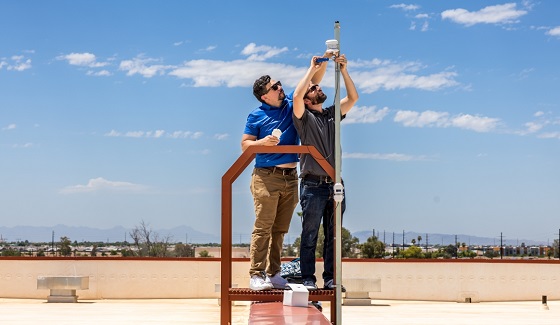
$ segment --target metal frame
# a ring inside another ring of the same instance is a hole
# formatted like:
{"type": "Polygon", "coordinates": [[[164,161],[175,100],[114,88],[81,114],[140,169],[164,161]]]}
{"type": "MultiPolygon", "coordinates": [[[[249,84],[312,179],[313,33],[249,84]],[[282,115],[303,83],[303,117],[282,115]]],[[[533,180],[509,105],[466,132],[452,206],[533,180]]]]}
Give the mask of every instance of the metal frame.
{"type": "MultiPolygon", "coordinates": [[[[259,291],[248,293],[241,297],[235,298],[235,290],[231,290],[232,284],[232,184],[252,161],[257,153],[285,153],[310,154],[320,165],[331,178],[335,179],[335,172],[333,168],[314,146],[282,145],[284,146],[252,146],[246,149],[222,177],[222,192],[221,196],[222,204],[221,251],[221,315],[220,317],[222,325],[231,325],[232,300],[252,300],[259,301],[259,291]]],[[[324,300],[335,301],[340,300],[340,294],[335,290],[334,298],[330,295],[326,295],[324,300]]],[[[336,318],[336,311],[333,312],[334,307],[331,303],[331,321],[336,318]]]]}

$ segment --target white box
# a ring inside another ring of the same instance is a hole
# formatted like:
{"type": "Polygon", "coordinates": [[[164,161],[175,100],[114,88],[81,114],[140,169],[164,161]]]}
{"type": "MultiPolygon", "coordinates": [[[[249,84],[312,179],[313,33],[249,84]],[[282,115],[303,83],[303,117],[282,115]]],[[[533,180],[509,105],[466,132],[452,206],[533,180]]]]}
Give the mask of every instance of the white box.
{"type": "Polygon", "coordinates": [[[290,290],[284,290],[283,305],[301,307],[308,307],[309,297],[309,292],[306,287],[302,284],[297,284],[290,283],[286,284],[292,289],[290,290]]]}

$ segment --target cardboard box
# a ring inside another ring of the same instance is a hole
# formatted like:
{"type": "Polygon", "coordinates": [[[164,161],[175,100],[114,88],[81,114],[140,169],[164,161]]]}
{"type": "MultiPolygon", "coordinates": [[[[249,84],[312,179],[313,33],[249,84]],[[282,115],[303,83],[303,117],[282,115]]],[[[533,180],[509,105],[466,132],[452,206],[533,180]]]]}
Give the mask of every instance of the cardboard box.
{"type": "Polygon", "coordinates": [[[292,289],[290,290],[285,290],[284,292],[283,305],[299,307],[308,307],[309,297],[309,292],[305,286],[301,284],[295,284],[290,283],[286,284],[292,289]]]}

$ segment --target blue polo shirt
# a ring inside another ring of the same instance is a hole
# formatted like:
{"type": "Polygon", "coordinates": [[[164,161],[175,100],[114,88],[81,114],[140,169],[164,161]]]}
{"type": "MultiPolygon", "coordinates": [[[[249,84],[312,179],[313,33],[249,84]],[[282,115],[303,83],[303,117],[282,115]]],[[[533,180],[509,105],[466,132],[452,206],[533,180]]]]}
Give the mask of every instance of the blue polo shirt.
{"type": "MultiPolygon", "coordinates": [[[[270,106],[264,103],[259,107],[253,110],[248,116],[245,128],[244,133],[249,135],[256,136],[258,140],[263,138],[271,134],[273,130],[277,128],[281,130],[282,134],[278,145],[299,145],[299,137],[293,123],[292,117],[293,109],[293,92],[286,96],[280,107],[276,107],[270,106]]],[[[298,162],[298,154],[256,154],[256,160],[255,167],[270,167],[287,163],[298,162]]]]}

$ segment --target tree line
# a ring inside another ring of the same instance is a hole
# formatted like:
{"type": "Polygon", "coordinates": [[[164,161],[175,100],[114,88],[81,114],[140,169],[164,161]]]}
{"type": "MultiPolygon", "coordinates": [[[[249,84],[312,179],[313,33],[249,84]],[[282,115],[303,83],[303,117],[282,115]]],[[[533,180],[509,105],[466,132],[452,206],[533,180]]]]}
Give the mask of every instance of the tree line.
{"type": "MultiPolygon", "coordinates": [[[[422,239],[420,235],[417,239],[412,239],[410,247],[395,247],[392,251],[388,251],[385,243],[379,240],[377,236],[373,235],[367,238],[366,242],[360,244],[358,238],[352,235],[348,229],[342,227],[341,253],[343,258],[401,258],[405,259],[414,258],[419,259],[444,258],[473,258],[478,256],[477,252],[471,251],[465,243],[459,243],[423,250],[420,246],[422,239]]],[[[107,252],[103,249],[101,256],[116,255],[126,257],[195,257],[195,247],[187,243],[172,243],[171,236],[163,236],[154,231],[146,222],[142,221],[129,232],[132,243],[120,243],[120,249],[107,252]]],[[[68,237],[63,236],[56,245],[56,250],[53,244],[49,253],[63,256],[77,256],[77,242],[72,243],[68,237]]],[[[299,236],[293,243],[286,245],[282,253],[283,257],[297,257],[301,240],[299,236]]],[[[26,254],[15,247],[3,245],[1,256],[21,256],[26,254]]],[[[323,228],[320,226],[317,243],[316,258],[322,258],[324,237],[323,228]]],[[[98,255],[101,248],[102,243],[90,243],[91,250],[87,254],[94,257],[98,255]]],[[[547,251],[547,258],[558,257],[558,240],[555,240],[552,248],[547,251]]],[[[490,258],[499,257],[501,252],[493,250],[485,250],[483,256],[490,258]]],[[[34,256],[46,256],[48,252],[43,249],[37,249],[34,256]]],[[[206,249],[199,252],[199,257],[212,257],[206,249]]],[[[18,245],[29,245],[28,241],[18,243],[18,245]]],[[[207,246],[221,246],[218,244],[212,243],[207,246]]],[[[236,246],[247,246],[247,244],[241,244],[236,246]]]]}

